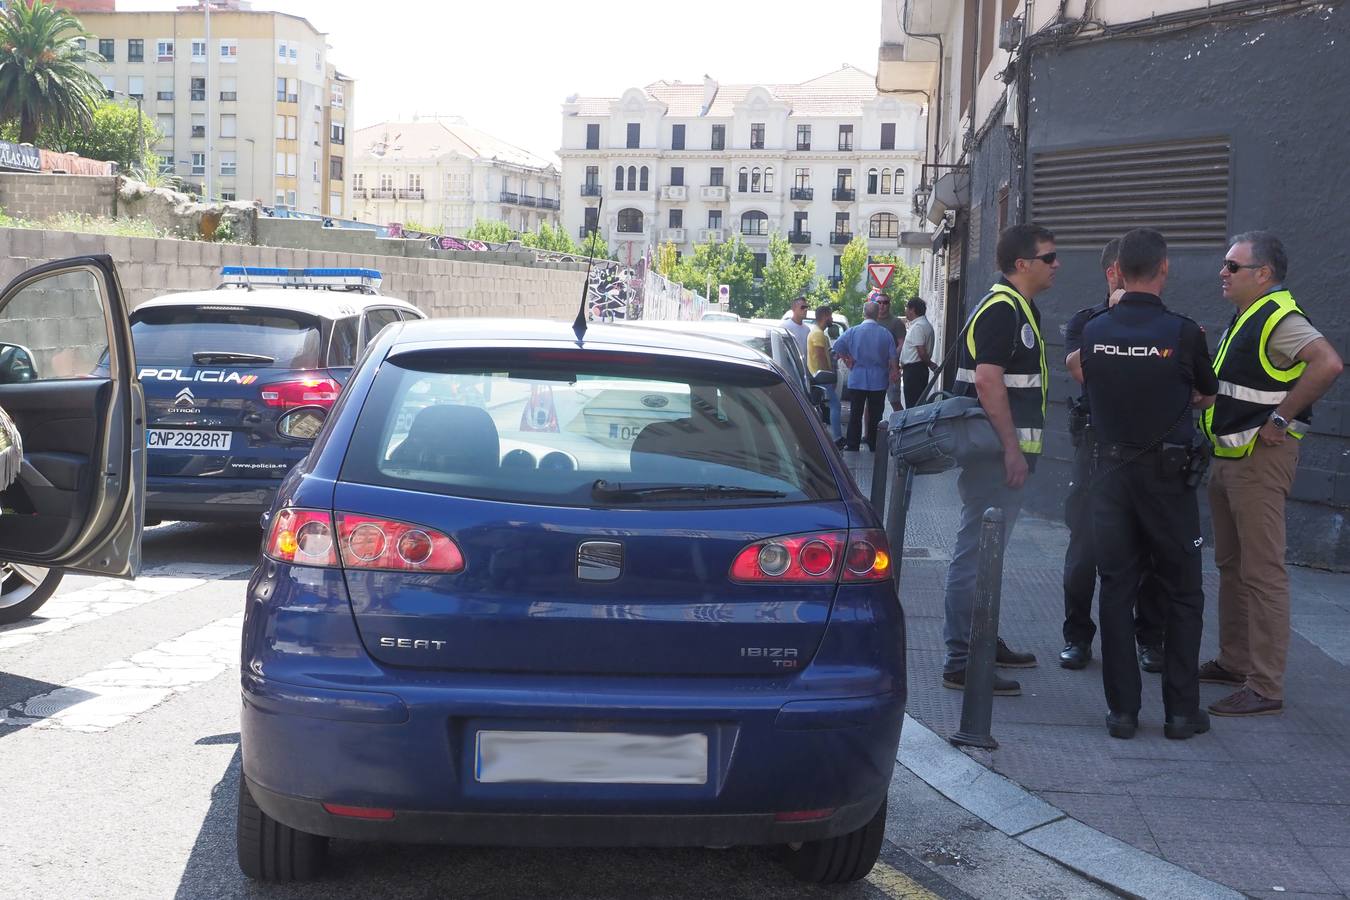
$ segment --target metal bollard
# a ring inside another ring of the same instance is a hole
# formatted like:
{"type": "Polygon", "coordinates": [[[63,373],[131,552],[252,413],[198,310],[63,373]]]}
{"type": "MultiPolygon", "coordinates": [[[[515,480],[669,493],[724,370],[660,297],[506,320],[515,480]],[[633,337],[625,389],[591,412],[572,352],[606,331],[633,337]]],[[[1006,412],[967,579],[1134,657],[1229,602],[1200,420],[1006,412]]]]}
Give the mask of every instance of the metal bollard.
{"type": "Polygon", "coordinates": [[[887,469],[889,457],[888,424],[884,419],[878,423],[875,438],[875,444],[877,449],[874,453],[872,477],[870,492],[870,502],[876,512],[880,515],[884,514],[884,506],[887,495],[886,491],[887,469]]]}
{"type": "Polygon", "coordinates": [[[954,744],[994,750],[999,746],[991,733],[993,691],[1004,549],[1005,519],[1003,509],[991,507],[984,512],[979,543],[979,563],[976,600],[972,621],[960,729],[948,739],[954,744]]]}
{"type": "Polygon", "coordinates": [[[885,517],[886,534],[892,557],[892,575],[895,586],[898,592],[904,553],[904,547],[908,508],[910,504],[914,474],[912,468],[897,459],[897,469],[895,478],[891,481],[890,494],[885,517]]]}

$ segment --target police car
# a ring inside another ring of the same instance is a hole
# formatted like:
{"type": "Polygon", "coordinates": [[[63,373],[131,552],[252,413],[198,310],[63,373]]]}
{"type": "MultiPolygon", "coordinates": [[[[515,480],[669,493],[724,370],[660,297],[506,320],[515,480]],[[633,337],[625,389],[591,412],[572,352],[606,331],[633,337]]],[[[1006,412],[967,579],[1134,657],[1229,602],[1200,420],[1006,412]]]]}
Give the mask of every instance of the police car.
{"type": "Polygon", "coordinates": [[[410,303],[378,294],[382,276],[376,269],[288,269],[226,266],[218,290],[168,295],[142,304],[130,315],[138,370],[147,405],[147,524],[165,520],[254,522],[269,507],[282,478],[307,452],[366,344],[386,325],[426,317],[410,303]]]}

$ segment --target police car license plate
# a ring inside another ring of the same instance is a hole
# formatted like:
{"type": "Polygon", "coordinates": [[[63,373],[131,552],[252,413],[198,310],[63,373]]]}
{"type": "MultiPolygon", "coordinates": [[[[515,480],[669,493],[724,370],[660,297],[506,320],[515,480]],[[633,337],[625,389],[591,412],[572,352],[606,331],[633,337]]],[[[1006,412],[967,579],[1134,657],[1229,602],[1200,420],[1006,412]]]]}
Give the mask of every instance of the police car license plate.
{"type": "Polygon", "coordinates": [[[221,452],[230,450],[232,432],[185,429],[147,429],[147,448],[152,449],[179,449],[221,452]]]}
{"type": "Polygon", "coordinates": [[[701,733],[670,735],[528,731],[481,731],[477,733],[475,777],[481,783],[535,782],[553,783],[628,784],[669,784],[702,785],[707,783],[708,757],[708,737],[701,733]]]}

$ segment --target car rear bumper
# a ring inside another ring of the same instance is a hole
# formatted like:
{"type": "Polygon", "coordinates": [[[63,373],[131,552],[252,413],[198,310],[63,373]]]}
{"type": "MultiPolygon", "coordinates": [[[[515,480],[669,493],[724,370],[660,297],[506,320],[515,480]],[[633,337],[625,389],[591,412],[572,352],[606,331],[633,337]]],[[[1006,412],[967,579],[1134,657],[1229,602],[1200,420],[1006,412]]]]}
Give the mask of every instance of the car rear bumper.
{"type": "Polygon", "coordinates": [[[761,696],[747,691],[702,692],[682,698],[667,684],[640,690],[552,693],[542,678],[537,692],[521,679],[481,680],[461,688],[420,684],[395,691],[355,691],[288,684],[264,679],[245,669],[241,724],[244,773],[260,807],[276,820],[306,832],[346,838],[423,842],[565,846],[691,846],[780,843],[818,839],[855,830],[869,820],[886,796],[896,756],[905,701],[904,692],[848,697],[761,696]],[[479,731],[501,729],[582,731],[703,732],[709,737],[709,774],[703,785],[479,783],[475,775],[475,738],[479,731]],[[371,820],[330,814],[322,803],[395,810],[393,819],[371,820]],[[819,815],[806,821],[779,821],[779,813],[819,815]]]}
{"type": "Polygon", "coordinates": [[[212,478],[190,478],[163,476],[152,476],[147,479],[146,502],[146,518],[153,520],[177,520],[181,521],[257,523],[261,514],[270,509],[281,482],[276,480],[212,478]]]}

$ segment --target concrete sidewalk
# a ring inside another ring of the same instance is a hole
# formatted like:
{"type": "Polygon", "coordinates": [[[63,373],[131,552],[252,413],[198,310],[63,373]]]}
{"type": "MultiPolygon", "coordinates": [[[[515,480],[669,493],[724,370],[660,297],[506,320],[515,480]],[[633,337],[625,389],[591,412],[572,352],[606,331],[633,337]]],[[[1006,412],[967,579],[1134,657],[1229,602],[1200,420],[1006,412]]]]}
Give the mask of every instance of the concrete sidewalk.
{"type": "MultiPolygon", "coordinates": [[[[1083,823],[1146,852],[1254,897],[1350,896],[1350,602],[1350,576],[1291,567],[1294,601],[1285,711],[1283,715],[1248,719],[1214,718],[1211,732],[1183,742],[1163,738],[1159,676],[1145,674],[1140,733],[1130,742],[1107,736],[1099,654],[1087,669],[1073,672],[1058,667],[1063,611],[1061,576],[1068,531],[1060,523],[1023,515],[1006,550],[999,633],[1016,649],[1036,652],[1040,667],[1004,672],[1022,682],[1023,696],[995,699],[993,732],[1001,747],[993,752],[966,750],[969,756],[1083,823]]],[[[961,694],[941,687],[943,586],[959,510],[954,473],[916,478],[907,529],[900,590],[907,617],[911,715],[944,738],[958,728],[961,694]]],[[[1217,572],[1206,550],[1206,625],[1201,661],[1217,653],[1217,572]]],[[[872,454],[845,453],[863,491],[870,486],[872,454]]],[[[1202,704],[1228,694],[1226,687],[1202,684],[1202,704]]]]}

